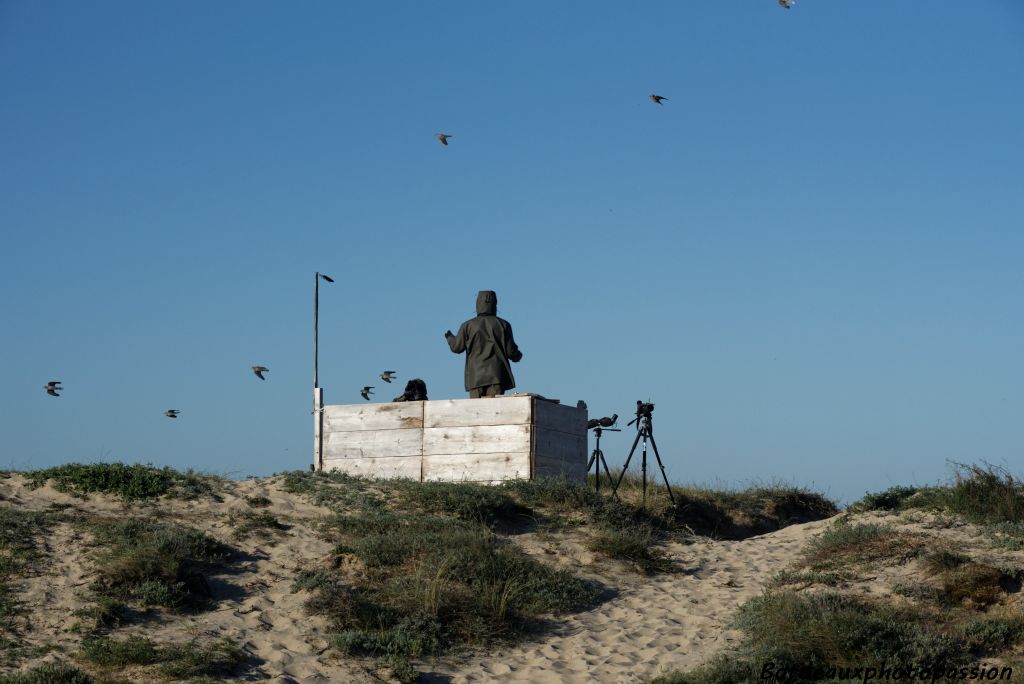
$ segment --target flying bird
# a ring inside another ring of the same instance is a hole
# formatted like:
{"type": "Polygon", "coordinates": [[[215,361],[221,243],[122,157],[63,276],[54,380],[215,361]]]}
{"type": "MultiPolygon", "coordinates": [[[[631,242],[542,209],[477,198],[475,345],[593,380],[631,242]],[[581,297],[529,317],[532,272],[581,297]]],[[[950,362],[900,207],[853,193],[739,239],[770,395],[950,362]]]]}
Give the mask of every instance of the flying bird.
{"type": "Polygon", "coordinates": [[[253,366],[252,370],[257,377],[262,380],[265,380],[263,373],[270,372],[268,368],[261,366],[253,366]]]}
{"type": "Polygon", "coordinates": [[[447,146],[448,144],[447,139],[455,136],[447,134],[442,133],[438,133],[434,136],[439,140],[441,144],[447,146]]]}
{"type": "Polygon", "coordinates": [[[180,412],[181,411],[172,409],[170,410],[165,411],[164,415],[170,418],[177,418],[180,412]]]}
{"type": "Polygon", "coordinates": [[[365,386],[360,392],[361,396],[366,400],[370,400],[370,394],[375,394],[371,390],[375,387],[371,386],[365,386]]]}
{"type": "Polygon", "coordinates": [[[663,100],[667,100],[669,98],[654,94],[649,95],[650,100],[656,104],[661,105],[663,100]]]}
{"type": "Polygon", "coordinates": [[[382,380],[388,383],[391,383],[393,377],[397,376],[397,371],[389,371],[385,370],[380,376],[382,380]]]}
{"type": "Polygon", "coordinates": [[[783,8],[788,10],[794,6],[796,0],[778,0],[778,4],[783,8]]]}
{"type": "Polygon", "coordinates": [[[60,387],[61,381],[50,381],[44,388],[49,395],[56,397],[60,396],[59,392],[64,390],[60,387]]]}

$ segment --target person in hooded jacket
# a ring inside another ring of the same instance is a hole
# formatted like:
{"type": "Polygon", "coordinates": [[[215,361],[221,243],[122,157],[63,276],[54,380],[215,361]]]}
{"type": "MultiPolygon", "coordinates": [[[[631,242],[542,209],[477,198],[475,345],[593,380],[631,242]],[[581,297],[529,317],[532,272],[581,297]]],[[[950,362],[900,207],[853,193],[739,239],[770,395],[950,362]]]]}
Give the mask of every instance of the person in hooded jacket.
{"type": "Polygon", "coordinates": [[[501,396],[505,391],[516,387],[510,364],[521,360],[522,354],[514,340],[511,325],[506,321],[496,316],[497,302],[496,292],[491,291],[479,291],[476,304],[477,316],[463,323],[456,334],[446,330],[445,337],[453,353],[466,353],[465,374],[465,388],[471,398],[501,396]]]}

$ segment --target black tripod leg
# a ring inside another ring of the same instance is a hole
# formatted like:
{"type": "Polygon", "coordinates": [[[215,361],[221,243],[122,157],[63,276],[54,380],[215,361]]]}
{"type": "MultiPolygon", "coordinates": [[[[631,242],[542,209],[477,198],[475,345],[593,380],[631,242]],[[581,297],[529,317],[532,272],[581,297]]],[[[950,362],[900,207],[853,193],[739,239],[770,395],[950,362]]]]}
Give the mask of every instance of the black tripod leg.
{"type": "Polygon", "coordinates": [[[625,462],[621,473],[613,489],[613,496],[617,496],[617,490],[628,468],[629,463],[635,451],[641,437],[641,433],[639,430],[625,462]]]}
{"type": "MultiPolygon", "coordinates": [[[[600,458],[600,462],[604,467],[607,477],[609,483],[611,483],[613,479],[611,475],[605,459],[604,458],[602,453],[600,458]]],[[[599,470],[598,475],[599,477],[599,470]]]]}
{"type": "Polygon", "coordinates": [[[661,472],[666,489],[673,506],[674,507],[677,505],[670,485],[667,479],[667,476],[655,441],[651,433],[649,437],[651,445],[661,472]]]}

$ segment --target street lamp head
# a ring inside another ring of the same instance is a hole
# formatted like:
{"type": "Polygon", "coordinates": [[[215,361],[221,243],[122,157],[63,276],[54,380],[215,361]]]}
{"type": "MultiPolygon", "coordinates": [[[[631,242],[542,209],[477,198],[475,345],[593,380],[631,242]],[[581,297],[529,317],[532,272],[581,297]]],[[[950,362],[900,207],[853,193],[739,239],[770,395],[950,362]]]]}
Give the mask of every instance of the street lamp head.
{"type": "Polygon", "coordinates": [[[320,277],[324,280],[330,283],[334,283],[334,279],[328,276],[323,274],[319,274],[320,277]]]}

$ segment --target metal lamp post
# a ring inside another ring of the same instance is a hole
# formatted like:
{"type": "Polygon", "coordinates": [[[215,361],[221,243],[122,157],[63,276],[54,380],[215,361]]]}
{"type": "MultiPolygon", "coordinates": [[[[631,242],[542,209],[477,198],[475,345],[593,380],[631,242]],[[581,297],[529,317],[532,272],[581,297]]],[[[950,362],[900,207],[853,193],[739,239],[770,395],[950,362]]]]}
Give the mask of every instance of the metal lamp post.
{"type": "Polygon", "coordinates": [[[315,417],[314,424],[315,439],[314,448],[314,469],[322,470],[323,466],[322,450],[323,444],[323,393],[318,381],[318,309],[319,283],[321,278],[329,283],[333,283],[334,279],[316,271],[315,276],[314,299],[314,399],[313,413],[315,417]]]}

